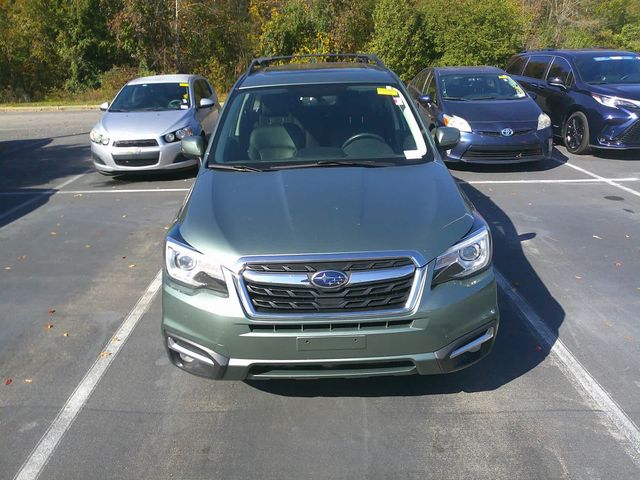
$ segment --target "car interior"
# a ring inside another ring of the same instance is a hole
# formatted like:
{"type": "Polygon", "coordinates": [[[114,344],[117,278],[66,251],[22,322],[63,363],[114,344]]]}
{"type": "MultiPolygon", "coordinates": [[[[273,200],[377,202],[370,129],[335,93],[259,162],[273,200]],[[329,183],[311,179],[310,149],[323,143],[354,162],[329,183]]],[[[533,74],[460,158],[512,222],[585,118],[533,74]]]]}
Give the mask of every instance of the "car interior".
{"type": "Polygon", "coordinates": [[[226,141],[220,142],[223,152],[221,158],[223,163],[239,161],[257,161],[267,162],[306,159],[324,160],[351,157],[387,157],[402,156],[405,149],[415,149],[415,142],[406,121],[397,107],[403,100],[396,96],[379,94],[375,86],[366,87],[330,88],[323,92],[297,88],[265,91],[245,94],[237,97],[235,102],[242,102],[235,122],[225,122],[234,126],[227,134],[226,141]]]}

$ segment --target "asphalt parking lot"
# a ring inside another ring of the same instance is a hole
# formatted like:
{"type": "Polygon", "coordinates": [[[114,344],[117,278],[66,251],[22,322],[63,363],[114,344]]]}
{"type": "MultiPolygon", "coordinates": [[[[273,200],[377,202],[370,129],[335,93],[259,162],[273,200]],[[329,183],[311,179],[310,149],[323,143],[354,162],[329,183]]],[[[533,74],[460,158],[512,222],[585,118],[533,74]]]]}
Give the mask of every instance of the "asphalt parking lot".
{"type": "Polygon", "coordinates": [[[540,165],[462,168],[451,171],[492,227],[500,289],[501,327],[493,354],[479,364],[449,376],[317,381],[213,382],[193,377],[168,364],[159,333],[160,305],[157,276],[162,264],[162,238],[193,180],[193,174],[108,179],[91,170],[88,133],[99,112],[0,113],[0,478],[86,479],[91,478],[250,478],[583,479],[640,479],[640,154],[574,157],[558,146],[553,160],[540,165]]]}

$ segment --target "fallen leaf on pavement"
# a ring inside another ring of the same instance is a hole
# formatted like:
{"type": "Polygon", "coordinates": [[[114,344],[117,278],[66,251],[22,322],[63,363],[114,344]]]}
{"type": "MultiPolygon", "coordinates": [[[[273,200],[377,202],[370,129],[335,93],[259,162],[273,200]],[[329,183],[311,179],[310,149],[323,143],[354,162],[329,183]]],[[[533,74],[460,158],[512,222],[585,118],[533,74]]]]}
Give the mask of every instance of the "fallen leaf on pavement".
{"type": "Polygon", "coordinates": [[[9,385],[14,381],[10,378],[6,378],[4,381],[4,385],[9,385]]]}
{"type": "Polygon", "coordinates": [[[86,244],[83,246],[87,249],[91,248],[91,244],[86,244]]]}
{"type": "Polygon", "coordinates": [[[111,353],[107,351],[102,351],[104,352],[101,352],[100,356],[104,358],[110,356],[111,354],[111,353]]]}
{"type": "Polygon", "coordinates": [[[126,218],[127,217],[126,213],[125,215],[122,215],[122,218],[126,218]]]}
{"type": "Polygon", "coordinates": [[[26,378],[24,381],[24,382],[29,384],[33,382],[33,380],[29,378],[26,378]]]}
{"type": "Polygon", "coordinates": [[[63,335],[64,337],[68,337],[69,335],[69,333],[68,332],[64,332],[63,335]]]}
{"type": "Polygon", "coordinates": [[[48,330],[52,330],[50,329],[54,328],[54,324],[53,324],[50,323],[46,325],[46,329],[48,330]]]}
{"type": "Polygon", "coordinates": [[[129,263],[128,268],[132,268],[136,267],[136,264],[130,264],[129,263]]]}
{"type": "Polygon", "coordinates": [[[74,197],[81,197],[84,195],[80,193],[76,193],[78,194],[74,194],[74,197]]]}
{"type": "Polygon", "coordinates": [[[575,274],[575,278],[578,280],[582,279],[582,276],[576,275],[575,274]]]}
{"type": "Polygon", "coordinates": [[[597,239],[601,239],[603,238],[597,235],[592,235],[593,238],[597,239]]]}
{"type": "Polygon", "coordinates": [[[54,231],[53,231],[49,233],[51,234],[49,235],[54,236],[58,234],[54,231]]]}
{"type": "Polygon", "coordinates": [[[12,268],[11,266],[10,266],[3,267],[5,268],[3,269],[8,271],[12,269],[12,268]]]}
{"type": "Polygon", "coordinates": [[[615,262],[615,266],[618,267],[622,266],[624,264],[621,262],[615,262]]]}
{"type": "Polygon", "coordinates": [[[56,311],[56,310],[52,308],[53,309],[49,309],[48,312],[49,315],[53,315],[56,311]]]}
{"type": "Polygon", "coordinates": [[[18,260],[22,260],[22,261],[27,259],[27,255],[22,255],[18,257],[18,260]]]}

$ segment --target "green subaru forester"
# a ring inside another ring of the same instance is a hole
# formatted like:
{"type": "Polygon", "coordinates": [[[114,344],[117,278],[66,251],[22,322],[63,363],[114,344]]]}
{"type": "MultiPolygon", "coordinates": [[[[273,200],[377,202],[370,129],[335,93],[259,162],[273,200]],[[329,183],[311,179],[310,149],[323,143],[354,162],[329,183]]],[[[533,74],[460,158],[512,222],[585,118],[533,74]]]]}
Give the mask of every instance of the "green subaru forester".
{"type": "Polygon", "coordinates": [[[495,338],[499,321],[490,232],[484,220],[463,195],[440,158],[438,150],[450,148],[460,139],[458,130],[442,127],[430,135],[399,78],[371,54],[257,58],[232,89],[207,148],[201,136],[182,139],[183,153],[200,158],[202,166],[190,194],[166,237],[162,330],[171,362],[187,372],[215,379],[307,378],[446,373],[471,365],[489,353],[495,338]]]}

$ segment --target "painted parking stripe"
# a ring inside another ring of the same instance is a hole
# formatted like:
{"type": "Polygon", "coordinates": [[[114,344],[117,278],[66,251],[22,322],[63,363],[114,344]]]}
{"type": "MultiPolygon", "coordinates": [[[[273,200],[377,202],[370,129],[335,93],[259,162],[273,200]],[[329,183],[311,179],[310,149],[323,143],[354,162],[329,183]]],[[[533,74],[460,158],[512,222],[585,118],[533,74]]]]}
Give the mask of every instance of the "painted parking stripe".
{"type": "Polygon", "coordinates": [[[640,429],[609,394],[588,371],[565,345],[547,326],[543,319],[538,315],[527,301],[522,297],[499,271],[494,270],[499,285],[537,339],[547,348],[561,370],[583,399],[589,403],[597,406],[606,416],[611,423],[610,428],[615,433],[614,437],[621,443],[636,465],[640,466],[640,429]]]}
{"type": "Polygon", "coordinates": [[[604,178],[600,179],[593,178],[583,179],[541,179],[519,180],[487,180],[465,181],[459,183],[478,184],[573,184],[607,183],[612,182],[634,182],[640,180],[638,177],[628,177],[626,178],[622,178],[608,179],[604,178]]]}
{"type": "Polygon", "coordinates": [[[568,162],[563,162],[557,159],[552,158],[555,162],[569,167],[593,178],[599,180],[633,195],[640,197],[640,191],[638,191],[617,183],[615,179],[608,179],[587,170],[583,168],[568,162]]]}
{"type": "Polygon", "coordinates": [[[18,205],[7,211],[0,214],[0,221],[7,217],[39,200],[42,195],[53,195],[56,191],[69,185],[88,173],[89,171],[79,174],[68,179],[57,186],[53,189],[49,190],[40,190],[36,192],[22,191],[26,194],[31,195],[35,195],[34,197],[18,205]]]}
{"type": "Polygon", "coordinates": [[[152,301],[161,287],[162,271],[159,271],[144,292],[105,348],[73,392],[14,478],[14,480],[34,480],[38,478],[60,441],[68,430],[115,358],[124,345],[141,318],[148,310],[152,301]]]}
{"type": "Polygon", "coordinates": [[[56,194],[60,195],[79,194],[107,194],[130,193],[152,193],[175,192],[179,192],[184,193],[189,191],[189,188],[157,188],[155,189],[107,189],[85,190],[67,190],[57,191],[53,189],[41,190],[35,192],[27,190],[9,191],[0,192],[0,196],[32,195],[49,195],[56,194]]]}

